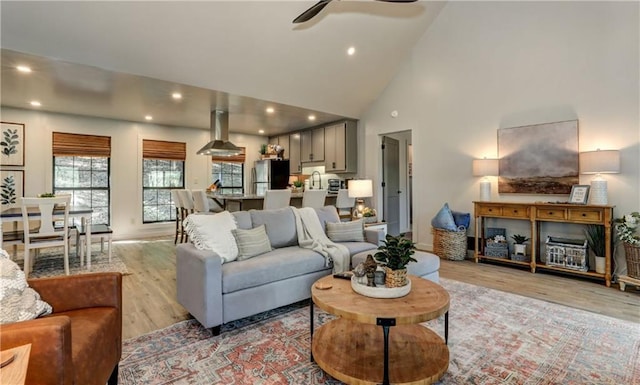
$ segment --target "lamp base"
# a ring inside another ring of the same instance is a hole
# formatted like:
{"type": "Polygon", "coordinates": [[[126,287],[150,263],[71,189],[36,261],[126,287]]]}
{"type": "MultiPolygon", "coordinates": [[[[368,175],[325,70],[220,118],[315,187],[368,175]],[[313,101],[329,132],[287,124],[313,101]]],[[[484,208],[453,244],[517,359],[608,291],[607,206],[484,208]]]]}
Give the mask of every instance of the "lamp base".
{"type": "Polygon", "coordinates": [[[601,177],[596,177],[591,181],[591,185],[589,195],[589,200],[590,204],[595,205],[608,205],[608,200],[607,181],[601,177]]]}
{"type": "Polygon", "coordinates": [[[491,201],[491,182],[487,180],[482,180],[480,183],[480,195],[479,200],[482,201],[491,201]]]}

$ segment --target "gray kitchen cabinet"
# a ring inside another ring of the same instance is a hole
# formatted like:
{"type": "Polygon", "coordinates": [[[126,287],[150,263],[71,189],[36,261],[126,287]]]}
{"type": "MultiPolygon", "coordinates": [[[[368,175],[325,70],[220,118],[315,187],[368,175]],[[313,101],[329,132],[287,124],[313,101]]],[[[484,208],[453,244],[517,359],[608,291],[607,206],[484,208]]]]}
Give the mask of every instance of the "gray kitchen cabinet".
{"type": "MultiPolygon", "coordinates": [[[[301,133],[294,133],[289,136],[289,149],[290,171],[291,174],[300,174],[302,170],[301,165],[301,133]]],[[[286,157],[286,151],[285,154],[286,157]]]]}
{"type": "Polygon", "coordinates": [[[300,132],[301,148],[301,162],[315,162],[324,161],[324,153],[325,149],[324,136],[324,127],[320,127],[300,132]]]}
{"type": "Polygon", "coordinates": [[[325,171],[329,173],[352,173],[357,172],[357,126],[355,121],[345,121],[325,127],[325,171]]]}

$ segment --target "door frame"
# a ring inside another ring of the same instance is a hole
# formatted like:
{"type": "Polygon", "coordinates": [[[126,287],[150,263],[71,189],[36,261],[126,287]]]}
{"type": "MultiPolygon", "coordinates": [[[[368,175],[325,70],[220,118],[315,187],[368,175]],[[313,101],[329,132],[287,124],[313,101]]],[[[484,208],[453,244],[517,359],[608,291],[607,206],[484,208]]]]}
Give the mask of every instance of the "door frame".
{"type": "Polygon", "coordinates": [[[387,215],[384,212],[384,204],[386,191],[383,186],[384,178],[384,165],[382,151],[383,136],[390,137],[399,141],[399,165],[398,174],[400,178],[399,185],[401,192],[399,201],[401,211],[399,227],[401,232],[413,232],[412,213],[413,200],[412,193],[412,180],[409,174],[409,147],[412,143],[412,130],[405,130],[396,132],[378,134],[380,161],[381,167],[379,168],[378,177],[380,182],[378,186],[381,192],[381,199],[379,203],[379,207],[382,211],[382,219],[387,215]]]}

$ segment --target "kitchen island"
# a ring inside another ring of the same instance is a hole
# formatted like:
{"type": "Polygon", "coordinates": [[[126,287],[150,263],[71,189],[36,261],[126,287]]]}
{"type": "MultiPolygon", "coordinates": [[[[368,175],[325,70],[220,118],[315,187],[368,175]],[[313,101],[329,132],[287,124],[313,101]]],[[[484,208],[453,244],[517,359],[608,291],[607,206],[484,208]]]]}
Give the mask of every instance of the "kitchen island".
{"type": "MultiPolygon", "coordinates": [[[[216,194],[211,192],[207,192],[208,197],[214,200],[215,203],[225,210],[232,211],[237,211],[255,209],[262,209],[263,206],[264,196],[254,195],[256,194],[232,195],[228,195],[216,194]]],[[[292,193],[290,201],[290,205],[298,208],[302,207],[302,201],[303,193],[292,193]]],[[[335,205],[337,196],[337,194],[327,194],[325,201],[325,205],[335,205]]]]}

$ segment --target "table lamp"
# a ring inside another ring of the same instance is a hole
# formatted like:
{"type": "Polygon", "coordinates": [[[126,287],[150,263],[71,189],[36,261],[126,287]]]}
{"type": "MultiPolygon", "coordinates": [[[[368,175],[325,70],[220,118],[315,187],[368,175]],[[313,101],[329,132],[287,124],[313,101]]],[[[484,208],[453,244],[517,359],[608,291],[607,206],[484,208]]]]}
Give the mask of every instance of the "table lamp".
{"type": "Polygon", "coordinates": [[[362,180],[352,180],[348,181],[348,196],[351,198],[356,198],[356,209],[357,217],[361,218],[363,215],[364,206],[364,202],[362,198],[372,197],[373,195],[372,180],[368,179],[364,179],[362,180]]]}
{"type": "Polygon", "coordinates": [[[589,196],[590,203],[594,205],[608,205],[607,181],[603,178],[601,174],[606,173],[620,173],[620,156],[618,150],[599,150],[594,151],[582,152],[579,155],[580,170],[581,174],[595,174],[595,177],[591,180],[591,184],[589,196]]]}
{"type": "Polygon", "coordinates": [[[491,176],[497,176],[499,168],[498,167],[499,163],[498,159],[489,159],[485,158],[483,159],[477,159],[473,160],[473,176],[479,176],[483,177],[480,182],[480,201],[491,201],[491,182],[488,177],[491,176]]]}

